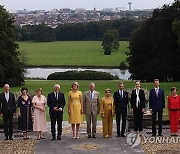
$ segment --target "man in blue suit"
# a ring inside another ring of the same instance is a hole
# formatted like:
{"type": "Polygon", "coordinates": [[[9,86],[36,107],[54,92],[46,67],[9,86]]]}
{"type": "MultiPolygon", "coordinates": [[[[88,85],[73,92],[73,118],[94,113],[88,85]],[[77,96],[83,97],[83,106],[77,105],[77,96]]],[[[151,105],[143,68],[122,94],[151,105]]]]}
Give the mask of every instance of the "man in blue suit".
{"type": "Polygon", "coordinates": [[[159,87],[159,79],[154,79],[154,88],[150,90],[149,97],[149,105],[150,111],[152,114],[152,136],[156,136],[156,117],[158,113],[158,122],[159,126],[158,135],[161,136],[162,136],[162,120],[163,112],[163,108],[165,108],[165,99],[164,90],[159,87]]]}

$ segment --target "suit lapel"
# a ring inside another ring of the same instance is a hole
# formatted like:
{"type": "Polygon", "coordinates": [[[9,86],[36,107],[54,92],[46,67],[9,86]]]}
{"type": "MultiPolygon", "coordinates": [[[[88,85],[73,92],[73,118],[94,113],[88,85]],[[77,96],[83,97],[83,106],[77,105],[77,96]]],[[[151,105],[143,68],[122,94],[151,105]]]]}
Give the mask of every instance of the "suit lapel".
{"type": "Polygon", "coordinates": [[[5,96],[5,92],[3,93],[4,99],[6,102],[7,103],[8,103],[5,96]]]}
{"type": "Polygon", "coordinates": [[[9,91],[9,97],[8,104],[10,100],[11,99],[11,95],[9,91]]]}
{"type": "Polygon", "coordinates": [[[86,94],[90,102],[91,102],[90,96],[90,92],[89,90],[86,94]]]}

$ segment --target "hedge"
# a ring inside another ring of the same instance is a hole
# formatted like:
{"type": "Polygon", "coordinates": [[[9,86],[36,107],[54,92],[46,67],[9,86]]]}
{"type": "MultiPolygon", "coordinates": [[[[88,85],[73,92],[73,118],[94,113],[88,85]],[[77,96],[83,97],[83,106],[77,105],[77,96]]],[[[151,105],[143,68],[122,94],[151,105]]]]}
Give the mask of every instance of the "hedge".
{"type": "Polygon", "coordinates": [[[105,72],[100,72],[87,70],[85,71],[73,71],[61,72],[57,72],[53,73],[48,76],[47,80],[115,80],[120,78],[118,76],[114,76],[109,73],[105,72]]]}

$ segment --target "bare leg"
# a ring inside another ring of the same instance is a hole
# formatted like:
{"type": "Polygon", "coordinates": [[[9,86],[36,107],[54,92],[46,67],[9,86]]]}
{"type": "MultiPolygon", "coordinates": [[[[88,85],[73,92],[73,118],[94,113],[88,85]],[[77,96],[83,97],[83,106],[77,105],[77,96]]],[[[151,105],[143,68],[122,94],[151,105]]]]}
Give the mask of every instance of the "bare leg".
{"type": "Polygon", "coordinates": [[[79,134],[78,134],[80,126],[80,124],[76,124],[76,138],[79,138],[79,134]]]}
{"type": "Polygon", "coordinates": [[[38,134],[37,139],[40,140],[41,138],[41,131],[38,131],[38,134]]]}
{"type": "Polygon", "coordinates": [[[75,124],[70,125],[72,126],[73,138],[74,140],[75,136],[75,124]]]}

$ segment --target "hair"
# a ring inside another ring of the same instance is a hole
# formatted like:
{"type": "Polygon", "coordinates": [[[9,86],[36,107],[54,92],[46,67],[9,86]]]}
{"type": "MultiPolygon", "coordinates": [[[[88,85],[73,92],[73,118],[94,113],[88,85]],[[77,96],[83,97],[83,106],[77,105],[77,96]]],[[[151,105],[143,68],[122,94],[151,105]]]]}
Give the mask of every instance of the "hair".
{"type": "Polygon", "coordinates": [[[36,90],[36,94],[39,90],[42,94],[43,89],[42,91],[42,88],[37,88],[36,90]]]}
{"type": "Polygon", "coordinates": [[[10,87],[9,84],[5,84],[4,87],[5,88],[6,87],[10,87]]]}
{"type": "Polygon", "coordinates": [[[89,85],[94,85],[95,87],[95,83],[93,82],[92,82],[88,85],[91,86],[89,85]]]}
{"type": "Polygon", "coordinates": [[[25,87],[22,87],[21,90],[21,94],[25,89],[27,93],[28,91],[29,90],[25,87]]]}
{"type": "Polygon", "coordinates": [[[177,91],[177,88],[176,87],[172,87],[171,90],[171,92],[175,90],[176,89],[177,91]]]}
{"type": "Polygon", "coordinates": [[[154,82],[158,81],[159,83],[159,79],[154,79],[154,82]]]}
{"type": "Polygon", "coordinates": [[[105,93],[110,92],[111,94],[111,89],[107,88],[105,91],[105,93]]]}
{"type": "Polygon", "coordinates": [[[141,83],[140,80],[136,80],[135,83],[136,85],[137,82],[141,83]]]}
{"type": "Polygon", "coordinates": [[[121,80],[118,84],[118,85],[122,85],[123,83],[121,80]]]}
{"type": "Polygon", "coordinates": [[[60,85],[58,84],[56,84],[55,83],[54,88],[56,87],[60,88],[60,85]]]}
{"type": "Polygon", "coordinates": [[[78,86],[76,87],[79,88],[79,86],[78,82],[73,82],[71,87],[73,88],[74,85],[78,86]]]}

